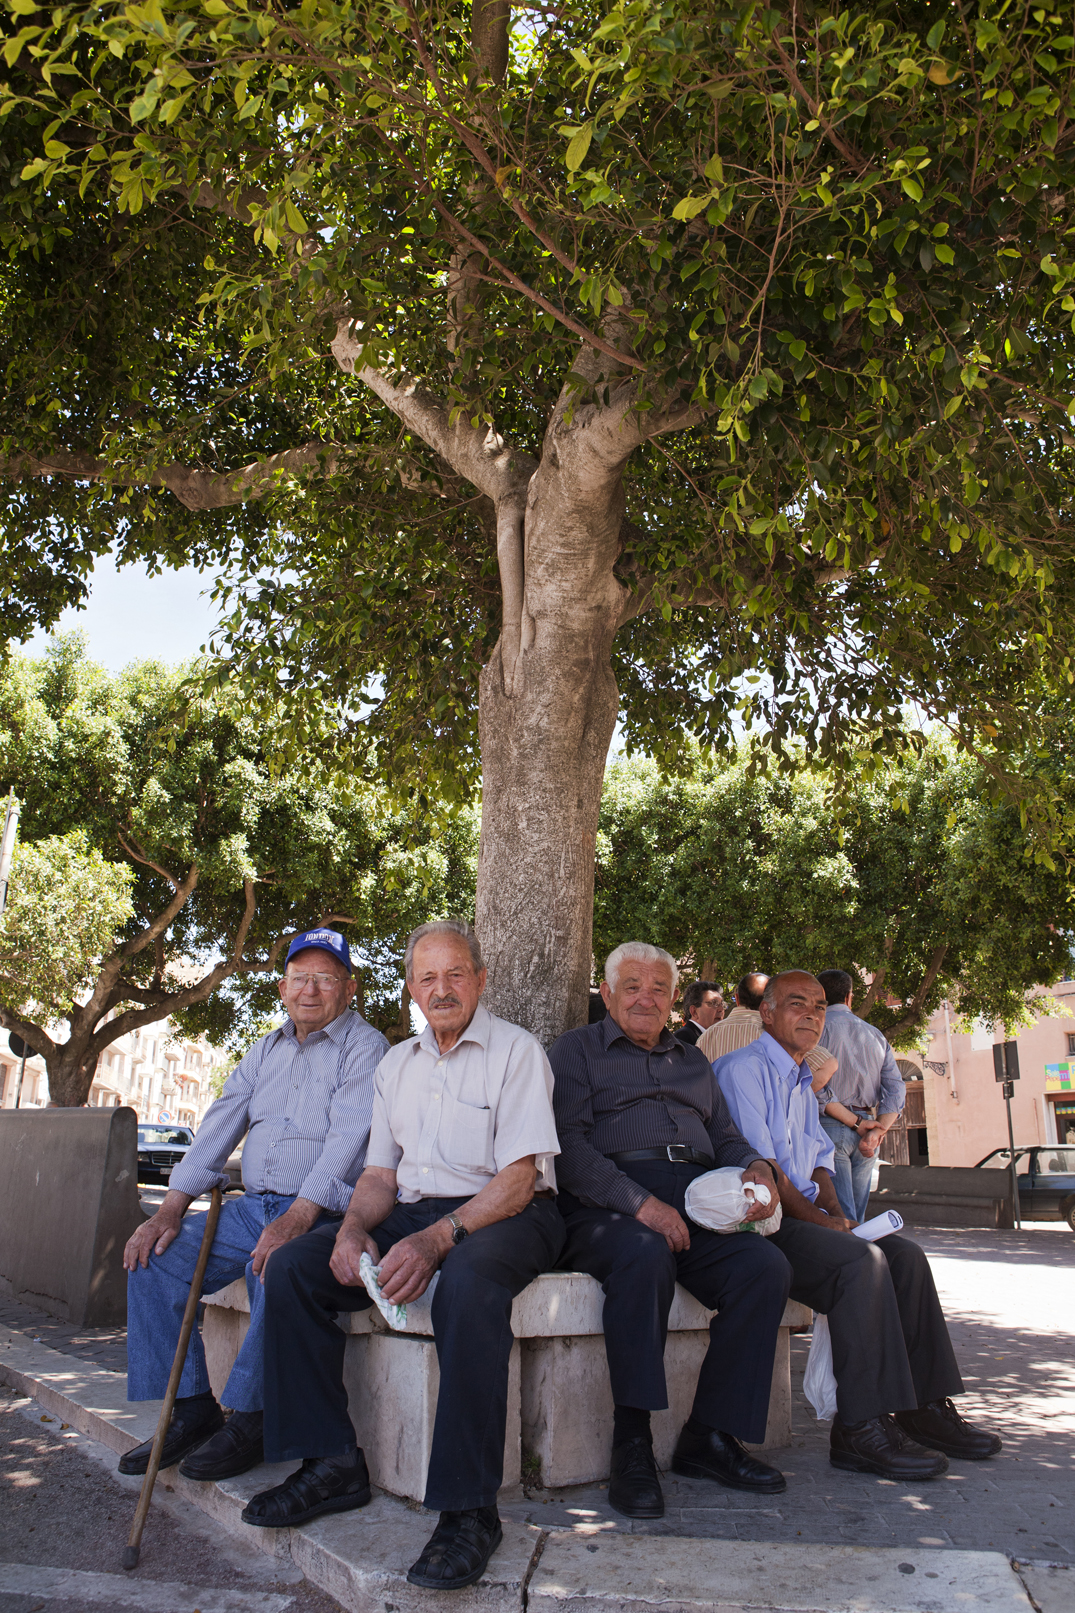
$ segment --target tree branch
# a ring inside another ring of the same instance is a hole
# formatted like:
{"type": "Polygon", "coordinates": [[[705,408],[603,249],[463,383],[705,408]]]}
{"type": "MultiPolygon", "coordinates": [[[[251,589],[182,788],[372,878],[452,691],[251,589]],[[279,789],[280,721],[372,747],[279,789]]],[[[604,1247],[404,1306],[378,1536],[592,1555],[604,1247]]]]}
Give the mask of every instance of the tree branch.
{"type": "Polygon", "coordinates": [[[121,831],[117,828],[117,839],[125,851],[132,859],[152,869],[160,875],[172,886],[173,892],[178,891],[179,887],[179,881],[161,865],[144,855],[140,850],[136,850],[125,840],[121,831]]]}
{"type": "Polygon", "coordinates": [[[916,1027],[926,996],[936,980],[948,950],[947,944],[943,944],[935,948],[928,966],[922,980],[902,1018],[885,1032],[890,1041],[895,1037],[916,1027]]]}
{"type": "Polygon", "coordinates": [[[349,452],[343,445],[313,442],[222,473],[173,464],[148,473],[117,466],[98,456],[59,449],[44,455],[19,455],[0,462],[0,475],[19,479],[30,476],[55,476],[71,480],[106,480],[120,485],[158,487],[171,491],[186,509],[193,511],[227,507],[265,496],[288,477],[316,465],[324,475],[332,475],[349,452]]]}

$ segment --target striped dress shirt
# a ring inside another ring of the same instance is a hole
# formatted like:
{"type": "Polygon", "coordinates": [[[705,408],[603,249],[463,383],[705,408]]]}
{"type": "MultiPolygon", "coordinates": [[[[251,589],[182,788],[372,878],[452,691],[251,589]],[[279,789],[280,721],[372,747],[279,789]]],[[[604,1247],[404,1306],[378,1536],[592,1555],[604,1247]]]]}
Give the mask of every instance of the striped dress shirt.
{"type": "Polygon", "coordinates": [[[548,1051],[555,1079],[553,1101],[561,1152],[557,1167],[558,1184],[588,1206],[635,1214],[650,1194],[607,1157],[611,1154],[673,1143],[684,1144],[713,1158],[717,1166],[745,1166],[760,1157],[736,1127],[710,1067],[697,1048],[682,1043],[665,1029],[655,1049],[647,1050],[630,1041],[610,1014],[602,1022],[567,1032],[548,1051]]]}
{"type": "Polygon", "coordinates": [[[245,1134],[242,1167],[244,1187],[250,1192],[303,1197],[333,1213],[344,1214],[365,1160],[371,1122],[376,1067],[388,1049],[387,1039],[353,1010],[347,1009],[332,1022],[299,1043],[291,1020],[256,1043],[233,1070],[220,1097],[211,1105],[184,1160],[173,1171],[168,1186],[195,1197],[215,1186],[227,1186],[224,1163],[245,1134]]]}
{"type": "Polygon", "coordinates": [[[711,1064],[727,1053],[750,1044],[762,1034],[763,1026],[761,1012],[736,1005],[724,1019],[709,1027],[699,1039],[697,1046],[711,1064]]]}

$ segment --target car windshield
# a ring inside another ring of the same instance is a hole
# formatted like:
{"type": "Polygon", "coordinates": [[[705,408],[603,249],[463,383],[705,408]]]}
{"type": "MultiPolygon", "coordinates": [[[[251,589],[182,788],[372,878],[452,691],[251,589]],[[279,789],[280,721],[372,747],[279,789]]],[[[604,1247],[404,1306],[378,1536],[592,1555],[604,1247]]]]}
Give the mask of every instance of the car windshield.
{"type": "Polygon", "coordinates": [[[189,1146],[193,1140],[192,1133],[184,1128],[155,1128],[139,1128],[138,1135],[139,1144],[151,1146],[170,1145],[189,1146]]]}
{"type": "MultiPolygon", "coordinates": [[[[999,1169],[1008,1168],[1011,1152],[1007,1147],[995,1151],[978,1162],[976,1168],[990,1168],[999,1169]]],[[[1029,1150],[1025,1148],[1016,1148],[1015,1157],[1017,1165],[1028,1157],[1029,1150]]]]}

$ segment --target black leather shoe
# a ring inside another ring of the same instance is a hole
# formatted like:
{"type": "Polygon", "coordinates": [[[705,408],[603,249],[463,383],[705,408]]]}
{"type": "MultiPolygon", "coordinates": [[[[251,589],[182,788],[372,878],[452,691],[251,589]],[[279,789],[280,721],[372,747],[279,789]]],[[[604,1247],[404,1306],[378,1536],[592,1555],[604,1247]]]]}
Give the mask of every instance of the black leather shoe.
{"type": "MultiPolygon", "coordinates": [[[[180,1461],[197,1447],[209,1439],[223,1427],[224,1419],[219,1405],[214,1401],[204,1401],[200,1406],[174,1411],[165,1439],[160,1467],[167,1468],[180,1461]]],[[[148,1468],[153,1443],[151,1439],[135,1447],[119,1459],[118,1472],[127,1475],[144,1475],[148,1468]]]]}
{"type": "Polygon", "coordinates": [[[252,1497],[241,1515],[243,1521],[258,1527],[294,1527],[322,1514],[352,1510],[366,1505],[372,1497],[367,1468],[361,1448],[344,1457],[308,1459],[280,1485],[252,1497]]]}
{"type": "Polygon", "coordinates": [[[672,1462],[672,1471],[681,1476],[714,1480],[726,1486],[769,1495],[781,1493],[786,1489],[786,1479],[780,1471],[752,1456],[735,1436],[713,1429],[702,1435],[694,1434],[684,1427],[679,1438],[672,1462]]]}
{"type": "Polygon", "coordinates": [[[263,1414],[259,1412],[234,1412],[222,1429],[184,1458],[179,1471],[184,1477],[201,1481],[217,1480],[241,1474],[264,1461],[263,1438],[263,1414]]]}
{"type": "Polygon", "coordinates": [[[620,1513],[630,1518],[659,1518],[664,1516],[665,1505],[650,1439],[640,1435],[624,1441],[613,1448],[608,1493],[609,1504],[620,1513]]]}
{"type": "Polygon", "coordinates": [[[939,1477],[947,1471],[948,1464],[943,1454],[924,1448],[910,1439],[888,1414],[848,1426],[838,1416],[834,1418],[830,1438],[830,1464],[844,1471],[876,1473],[885,1478],[923,1481],[939,1477]]]}
{"type": "Polygon", "coordinates": [[[973,1427],[961,1417],[949,1397],[930,1402],[914,1411],[894,1413],[894,1419],[905,1434],[921,1445],[950,1457],[965,1460],[984,1460],[999,1453],[1002,1448],[1001,1437],[973,1427]]]}
{"type": "Polygon", "coordinates": [[[502,1540],[502,1529],[497,1510],[495,1506],[469,1510],[441,1512],[438,1526],[407,1575],[408,1583],[434,1590],[461,1589],[476,1583],[484,1573],[490,1559],[502,1540]]]}

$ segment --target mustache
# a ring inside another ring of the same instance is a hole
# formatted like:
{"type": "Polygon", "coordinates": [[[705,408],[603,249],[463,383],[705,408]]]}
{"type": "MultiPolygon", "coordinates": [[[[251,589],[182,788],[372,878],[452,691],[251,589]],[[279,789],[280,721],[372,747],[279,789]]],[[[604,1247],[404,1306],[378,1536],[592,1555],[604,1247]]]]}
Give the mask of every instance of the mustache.
{"type": "Polygon", "coordinates": [[[429,1008],[434,1009],[448,1007],[462,1007],[461,1000],[453,994],[450,993],[441,997],[432,997],[429,1002],[429,1008]]]}

